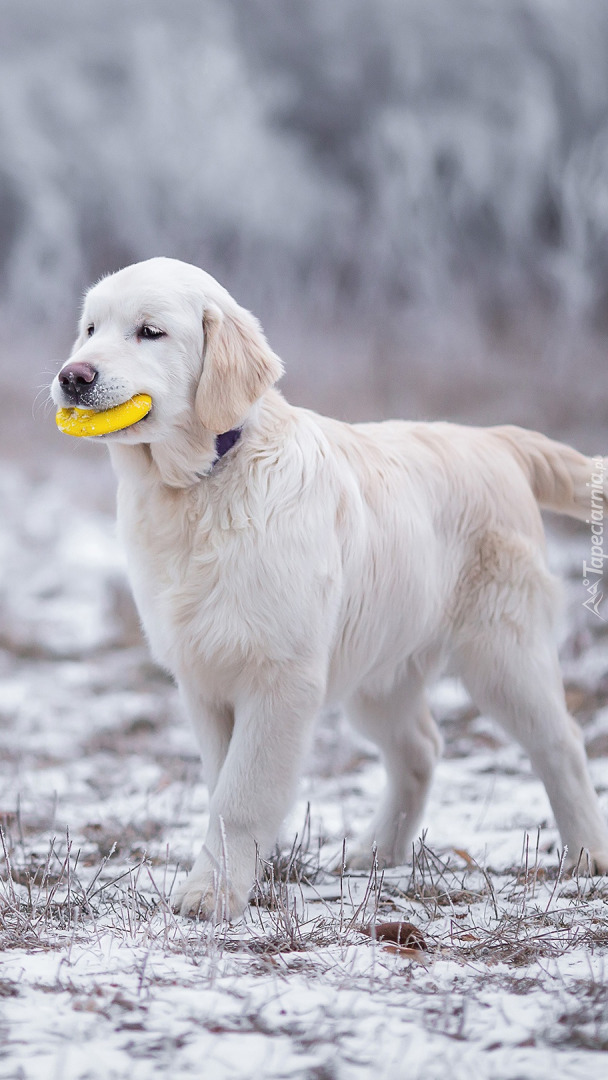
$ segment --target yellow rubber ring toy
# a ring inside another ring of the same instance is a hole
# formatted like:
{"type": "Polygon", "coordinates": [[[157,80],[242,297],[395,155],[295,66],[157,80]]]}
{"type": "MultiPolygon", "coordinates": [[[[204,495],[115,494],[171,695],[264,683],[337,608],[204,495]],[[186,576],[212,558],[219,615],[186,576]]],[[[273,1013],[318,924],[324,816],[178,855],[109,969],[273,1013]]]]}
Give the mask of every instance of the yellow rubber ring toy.
{"type": "Polygon", "coordinates": [[[61,432],[77,437],[92,436],[97,436],[121,430],[131,426],[148,414],[152,407],[152,398],[146,394],[137,394],[128,401],[103,411],[97,411],[89,409],[69,408],[59,409],[56,414],[56,424],[61,432]]]}

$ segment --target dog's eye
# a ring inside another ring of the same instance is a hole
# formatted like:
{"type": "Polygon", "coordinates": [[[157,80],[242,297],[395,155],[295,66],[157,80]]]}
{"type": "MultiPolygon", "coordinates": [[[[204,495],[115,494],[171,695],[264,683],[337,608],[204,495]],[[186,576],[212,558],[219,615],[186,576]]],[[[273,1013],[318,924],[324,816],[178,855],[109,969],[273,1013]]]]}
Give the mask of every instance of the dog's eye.
{"type": "Polygon", "coordinates": [[[86,329],[86,333],[87,337],[92,337],[93,334],[95,329],[94,324],[90,324],[86,329]]]}
{"type": "Polygon", "coordinates": [[[138,329],[137,334],[138,338],[148,340],[155,340],[166,335],[164,331],[153,325],[144,324],[138,329]]]}

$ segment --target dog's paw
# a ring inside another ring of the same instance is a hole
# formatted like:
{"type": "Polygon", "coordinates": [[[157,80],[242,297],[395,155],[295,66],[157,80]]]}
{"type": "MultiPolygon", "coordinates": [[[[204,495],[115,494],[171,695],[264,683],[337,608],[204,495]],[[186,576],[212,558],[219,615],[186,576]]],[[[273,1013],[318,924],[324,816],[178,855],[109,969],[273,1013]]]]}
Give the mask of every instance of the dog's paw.
{"type": "Polygon", "coordinates": [[[593,873],[597,875],[608,875],[608,852],[591,852],[591,861],[593,869],[593,873]]]}
{"type": "MultiPolygon", "coordinates": [[[[351,850],[346,852],[345,868],[347,871],[360,872],[368,872],[374,867],[382,868],[395,865],[395,863],[388,853],[379,848],[374,842],[356,844],[351,850]]],[[[338,872],[342,867],[337,867],[338,872]]]]}
{"type": "Polygon", "coordinates": [[[577,875],[581,877],[599,877],[608,873],[608,851],[599,850],[597,851],[592,851],[588,848],[580,848],[576,854],[572,854],[568,851],[564,864],[566,870],[569,875],[577,875]]]}
{"type": "Polygon", "coordinates": [[[583,876],[600,876],[608,874],[608,852],[600,851],[590,851],[584,848],[576,860],[569,860],[569,869],[583,876]]]}
{"type": "Polygon", "coordinates": [[[352,852],[347,853],[344,865],[347,872],[368,872],[374,864],[375,855],[372,851],[361,848],[355,848],[352,852]]]}
{"type": "Polygon", "coordinates": [[[224,881],[218,881],[218,874],[210,873],[203,876],[191,874],[177,889],[172,897],[171,905],[174,912],[183,916],[203,921],[218,923],[230,921],[239,917],[245,908],[248,896],[238,892],[224,881]]]}

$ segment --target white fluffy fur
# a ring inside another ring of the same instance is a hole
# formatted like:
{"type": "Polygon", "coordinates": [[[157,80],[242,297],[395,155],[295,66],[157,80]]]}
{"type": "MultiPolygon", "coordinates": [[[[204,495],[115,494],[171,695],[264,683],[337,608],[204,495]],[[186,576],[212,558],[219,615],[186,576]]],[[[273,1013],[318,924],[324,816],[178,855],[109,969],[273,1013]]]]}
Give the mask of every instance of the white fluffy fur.
{"type": "MultiPolygon", "coordinates": [[[[590,781],[580,732],[566,710],[552,628],[557,588],[545,565],[539,503],[575,517],[589,517],[589,483],[594,461],[539,434],[514,428],[473,429],[445,423],[392,422],[347,425],[289,405],[273,387],[282,369],[255,320],[211,277],[197,268],[169,259],[152,259],[105,278],[89,292],[71,361],[84,359],[99,370],[94,407],[102,409],[143,391],[153,398],[153,412],[135,427],[106,437],[118,480],[118,521],[128,558],[132,589],[154,655],[175,677],[200,741],[205,777],[210,789],[210,822],[205,844],[176,900],[180,912],[208,917],[241,912],[253,881],[256,847],[267,854],[289,804],[313,721],[324,701],[343,701],[354,724],[380,746],[388,776],[387,790],[373,825],[350,862],[369,863],[373,841],[381,863],[402,864],[419,826],[441,740],[425,701],[425,683],[449,665],[463,679],[477,705],[497,718],[525,747],[548,792],[562,838],[574,862],[586,848],[597,871],[608,870],[608,832],[590,781]],[[215,434],[241,423],[241,441],[215,465],[215,434]],[[136,331],[143,321],[165,331],[163,338],[142,341],[136,331]]],[[[56,405],[68,404],[56,379],[52,391],[56,405]]]]}

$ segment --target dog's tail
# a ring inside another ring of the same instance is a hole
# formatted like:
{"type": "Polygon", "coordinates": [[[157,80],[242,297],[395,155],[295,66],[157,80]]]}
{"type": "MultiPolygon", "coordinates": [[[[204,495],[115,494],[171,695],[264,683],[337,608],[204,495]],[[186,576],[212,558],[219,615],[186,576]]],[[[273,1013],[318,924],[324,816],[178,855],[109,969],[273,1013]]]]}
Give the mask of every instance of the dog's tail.
{"type": "Polygon", "coordinates": [[[490,429],[502,442],[507,444],[514,457],[524,472],[540,507],[584,521],[598,521],[608,513],[608,457],[601,456],[587,457],[569,446],[553,440],[537,432],[513,426],[503,426],[490,429]]]}

